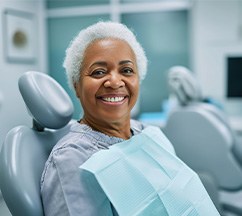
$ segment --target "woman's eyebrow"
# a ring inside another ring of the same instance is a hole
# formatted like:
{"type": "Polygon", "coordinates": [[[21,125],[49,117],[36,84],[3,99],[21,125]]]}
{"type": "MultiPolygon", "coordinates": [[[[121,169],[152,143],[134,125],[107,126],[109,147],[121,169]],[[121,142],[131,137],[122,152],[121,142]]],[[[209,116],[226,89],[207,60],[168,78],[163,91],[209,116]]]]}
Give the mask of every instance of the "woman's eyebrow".
{"type": "Polygon", "coordinates": [[[107,66],[107,63],[104,61],[96,61],[98,62],[94,62],[94,63],[89,66],[91,67],[96,65],[101,66],[107,66]]]}
{"type": "MultiPolygon", "coordinates": [[[[107,66],[107,62],[103,61],[96,61],[98,62],[94,62],[94,63],[90,65],[90,68],[94,66],[107,66]]],[[[128,63],[135,64],[130,60],[123,60],[119,62],[119,65],[128,64],[128,63]]]]}
{"type": "Polygon", "coordinates": [[[129,63],[133,64],[134,63],[130,60],[123,60],[119,62],[119,65],[121,65],[129,63]]]}

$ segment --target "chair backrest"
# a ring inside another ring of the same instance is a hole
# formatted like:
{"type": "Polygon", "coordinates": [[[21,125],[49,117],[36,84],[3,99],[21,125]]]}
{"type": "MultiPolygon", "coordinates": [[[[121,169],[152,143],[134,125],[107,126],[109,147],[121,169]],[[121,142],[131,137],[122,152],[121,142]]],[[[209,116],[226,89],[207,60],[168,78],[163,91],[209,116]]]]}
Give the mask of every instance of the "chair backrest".
{"type": "MultiPolygon", "coordinates": [[[[168,82],[171,95],[174,95],[180,104],[171,110],[168,117],[163,131],[172,143],[178,156],[194,170],[198,173],[214,203],[221,213],[224,203],[221,203],[219,196],[219,191],[223,190],[234,191],[242,189],[242,146],[237,137],[221,107],[216,103],[209,103],[203,98],[199,84],[190,70],[182,66],[173,66],[168,72],[168,82]]],[[[242,209],[233,206],[232,212],[238,211],[240,216],[242,213],[242,209]]]]}
{"type": "Polygon", "coordinates": [[[225,114],[218,108],[215,105],[203,102],[200,85],[196,80],[194,75],[186,68],[182,66],[173,66],[168,72],[168,81],[171,93],[175,95],[180,103],[181,106],[177,106],[169,115],[164,131],[173,144],[178,155],[194,169],[197,171],[208,172],[216,178],[219,187],[232,190],[235,189],[242,188],[242,171],[241,166],[232,151],[236,143],[236,136],[229,124],[225,114]]]}
{"type": "MultiPolygon", "coordinates": [[[[171,113],[167,120],[164,132],[173,144],[177,155],[192,168],[196,171],[207,173],[216,179],[218,186],[223,189],[230,190],[242,189],[242,170],[240,165],[230,148],[234,145],[234,137],[229,128],[215,115],[205,108],[203,103],[195,103],[195,104],[185,107],[178,108],[171,113]]],[[[205,106],[214,106],[208,104],[205,106]]]]}
{"type": "Polygon", "coordinates": [[[62,137],[68,132],[72,121],[71,120],[73,112],[73,105],[68,95],[60,85],[51,77],[43,73],[31,71],[22,75],[19,80],[19,88],[28,110],[33,119],[33,127],[22,126],[18,126],[9,131],[2,146],[0,158],[0,185],[3,197],[9,209],[13,216],[44,216],[40,193],[40,181],[42,172],[46,161],[52,148],[57,142],[62,137]]]}

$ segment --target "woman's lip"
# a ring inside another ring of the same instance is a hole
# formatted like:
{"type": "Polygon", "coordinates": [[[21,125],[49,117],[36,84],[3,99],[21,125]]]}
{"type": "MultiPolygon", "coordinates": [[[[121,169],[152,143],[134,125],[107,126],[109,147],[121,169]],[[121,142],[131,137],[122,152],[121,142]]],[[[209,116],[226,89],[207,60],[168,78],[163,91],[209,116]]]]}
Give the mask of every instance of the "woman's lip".
{"type": "Polygon", "coordinates": [[[98,95],[97,98],[105,98],[118,97],[127,97],[127,94],[104,94],[102,95],[98,95]]]}
{"type": "Polygon", "coordinates": [[[124,103],[128,97],[127,95],[104,95],[102,96],[98,96],[97,99],[100,99],[103,103],[117,105],[124,103]]]}

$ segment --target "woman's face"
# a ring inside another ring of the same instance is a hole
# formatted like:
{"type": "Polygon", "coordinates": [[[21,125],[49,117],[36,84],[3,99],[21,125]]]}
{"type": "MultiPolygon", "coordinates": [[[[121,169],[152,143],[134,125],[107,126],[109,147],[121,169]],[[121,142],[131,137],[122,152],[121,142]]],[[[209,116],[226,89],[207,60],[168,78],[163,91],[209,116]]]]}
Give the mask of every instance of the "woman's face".
{"type": "Polygon", "coordinates": [[[137,99],[139,90],[139,78],[136,61],[135,54],[128,44],[124,41],[116,39],[102,39],[92,42],[87,48],[84,55],[83,66],[80,73],[80,81],[75,85],[76,93],[80,100],[84,111],[84,118],[92,121],[93,122],[107,122],[105,123],[118,122],[124,120],[129,120],[130,116],[130,112],[137,99]]]}

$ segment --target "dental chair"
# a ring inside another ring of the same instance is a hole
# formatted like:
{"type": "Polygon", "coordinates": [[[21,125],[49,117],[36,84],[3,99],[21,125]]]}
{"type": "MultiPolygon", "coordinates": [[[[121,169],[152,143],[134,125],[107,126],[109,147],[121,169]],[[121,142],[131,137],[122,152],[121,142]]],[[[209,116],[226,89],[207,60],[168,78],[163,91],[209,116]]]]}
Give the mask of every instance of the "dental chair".
{"type": "Polygon", "coordinates": [[[0,185],[3,197],[10,211],[13,216],[44,216],[40,193],[40,182],[41,176],[45,163],[52,148],[57,142],[62,137],[68,132],[72,122],[73,105],[68,95],[60,85],[51,77],[43,73],[31,71],[22,75],[19,80],[19,89],[28,110],[33,120],[33,124],[32,128],[25,126],[18,126],[9,131],[2,146],[0,156],[0,185]]]}
{"type": "Polygon", "coordinates": [[[232,215],[242,215],[242,202],[236,206],[233,200],[239,193],[242,198],[242,150],[242,143],[238,142],[235,132],[231,128],[225,115],[220,109],[213,105],[203,101],[200,87],[191,72],[187,68],[180,66],[173,66],[168,72],[168,82],[171,93],[177,98],[178,104],[170,113],[163,131],[174,146],[177,155],[195,171],[199,174],[212,200],[222,215],[226,212],[234,213],[232,215]],[[231,195],[229,199],[225,199],[227,194],[231,195]]]}

